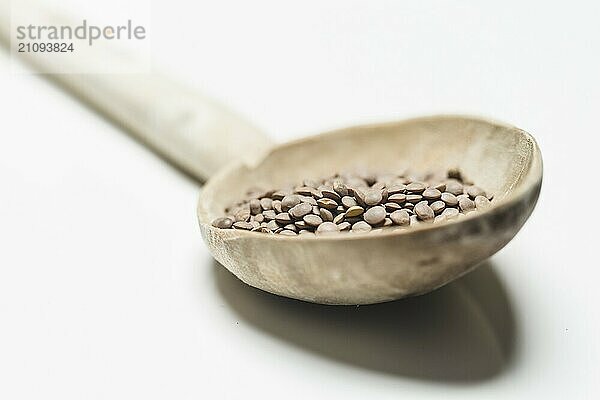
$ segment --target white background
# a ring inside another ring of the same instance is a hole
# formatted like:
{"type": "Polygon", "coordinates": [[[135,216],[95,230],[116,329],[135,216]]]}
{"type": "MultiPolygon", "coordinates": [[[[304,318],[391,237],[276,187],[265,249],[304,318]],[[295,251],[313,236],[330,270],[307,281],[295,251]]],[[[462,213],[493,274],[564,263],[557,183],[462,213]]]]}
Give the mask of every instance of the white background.
{"type": "Polygon", "coordinates": [[[1,54],[0,101],[2,120],[0,135],[0,399],[12,399],[373,398],[503,398],[599,398],[600,332],[597,242],[598,210],[598,105],[600,101],[600,5],[596,2],[550,2],[246,1],[169,1],[153,1],[151,38],[153,63],[195,88],[215,96],[249,117],[280,142],[337,126],[441,112],[458,112],[491,116],[528,130],[538,139],[545,161],[544,185],[537,209],[517,237],[478,271],[429,295],[384,305],[354,308],[324,307],[286,300],[246,287],[214,262],[201,241],[194,214],[200,187],[38,75],[10,75],[7,54],[1,54]]]}

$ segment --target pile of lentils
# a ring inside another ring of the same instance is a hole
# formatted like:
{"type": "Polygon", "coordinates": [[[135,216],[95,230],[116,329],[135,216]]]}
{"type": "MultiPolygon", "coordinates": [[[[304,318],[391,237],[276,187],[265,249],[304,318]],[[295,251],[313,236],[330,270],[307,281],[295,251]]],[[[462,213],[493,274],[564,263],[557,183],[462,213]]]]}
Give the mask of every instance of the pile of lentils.
{"type": "Polygon", "coordinates": [[[412,174],[388,174],[382,175],[349,173],[336,175],[318,180],[304,180],[301,185],[278,190],[251,189],[246,199],[226,209],[226,217],[214,219],[212,226],[223,229],[234,229],[292,236],[352,232],[359,233],[381,231],[386,228],[401,229],[424,223],[438,223],[463,216],[468,213],[488,208],[493,197],[464,178],[459,170],[451,169],[444,173],[432,173],[418,177],[412,174]]]}

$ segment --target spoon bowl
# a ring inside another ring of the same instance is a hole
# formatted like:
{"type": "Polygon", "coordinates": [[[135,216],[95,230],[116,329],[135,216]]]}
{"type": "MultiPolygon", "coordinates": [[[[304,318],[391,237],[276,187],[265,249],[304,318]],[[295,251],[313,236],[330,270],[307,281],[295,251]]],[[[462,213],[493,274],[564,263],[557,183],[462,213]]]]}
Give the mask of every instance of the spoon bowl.
{"type": "Polygon", "coordinates": [[[257,162],[238,162],[217,173],[203,188],[198,205],[198,217],[203,238],[216,260],[247,284],[275,294],[311,302],[326,304],[368,304],[388,301],[431,291],[463,275],[506,245],[516,234],[532,212],[540,191],[542,179],[542,158],[535,140],[523,130],[501,123],[474,117],[456,116],[434,116],[397,122],[346,128],[276,146],[257,162]],[[331,175],[337,172],[363,168],[384,173],[402,171],[408,167],[412,170],[424,172],[458,167],[467,177],[495,197],[488,210],[471,213],[461,218],[437,224],[422,224],[405,229],[366,233],[341,233],[336,235],[291,237],[238,230],[224,230],[213,227],[210,221],[223,215],[225,207],[241,199],[251,187],[278,188],[307,179],[331,175]]]}

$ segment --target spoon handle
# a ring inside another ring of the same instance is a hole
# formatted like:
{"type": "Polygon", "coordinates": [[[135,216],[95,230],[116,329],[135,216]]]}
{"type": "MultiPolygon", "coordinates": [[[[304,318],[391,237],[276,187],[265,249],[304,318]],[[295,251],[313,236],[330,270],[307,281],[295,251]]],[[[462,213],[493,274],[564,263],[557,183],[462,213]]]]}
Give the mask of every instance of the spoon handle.
{"type": "Polygon", "coordinates": [[[230,162],[236,159],[244,159],[243,154],[252,155],[261,154],[272,141],[248,122],[216,102],[175,82],[170,81],[167,77],[154,74],[107,74],[77,75],[55,74],[48,76],[98,111],[117,123],[143,143],[180,168],[200,181],[205,181],[230,162]]]}
{"type": "MultiPolygon", "coordinates": [[[[242,159],[250,162],[259,158],[273,143],[267,136],[242,117],[215,101],[159,73],[129,73],[125,74],[107,73],[46,73],[45,76],[117,124],[167,160],[187,173],[202,182],[233,160],[242,159]]],[[[32,56],[27,58],[27,53],[20,53],[29,65],[39,72],[52,71],[95,71],[98,66],[108,62],[119,65],[122,71],[135,64],[131,60],[116,53],[106,54],[88,51],[89,55],[78,54],[73,57],[59,57],[58,63],[49,57],[32,56]]],[[[0,40],[8,47],[15,36],[5,18],[0,25],[0,40]]],[[[56,21],[56,25],[65,25],[65,18],[48,14],[46,18],[49,24],[56,21]]],[[[39,7],[31,12],[39,13],[39,7]]],[[[14,49],[9,49],[15,57],[14,49]]]]}

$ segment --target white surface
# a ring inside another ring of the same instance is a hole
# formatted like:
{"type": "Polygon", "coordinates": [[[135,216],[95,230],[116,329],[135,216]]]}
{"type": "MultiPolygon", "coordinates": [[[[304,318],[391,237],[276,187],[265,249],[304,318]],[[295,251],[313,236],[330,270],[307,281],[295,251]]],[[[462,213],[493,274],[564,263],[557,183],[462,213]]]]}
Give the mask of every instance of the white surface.
{"type": "Polygon", "coordinates": [[[599,3],[503,2],[485,5],[480,2],[299,2],[194,2],[173,0],[153,3],[153,59],[174,74],[244,112],[280,140],[351,123],[439,112],[478,113],[511,122],[533,133],[541,145],[545,163],[545,181],[538,207],[520,234],[486,266],[471,275],[428,296],[388,305],[345,309],[327,308],[289,301],[249,289],[214,264],[201,241],[194,215],[198,187],[113,127],[39,77],[0,73],[0,100],[3,121],[0,138],[0,399],[259,398],[524,398],[595,398],[599,396],[600,331],[597,247],[593,199],[600,195],[597,182],[597,124],[600,95],[599,3]],[[574,212],[571,201],[591,203],[586,212],[574,212]]]}

